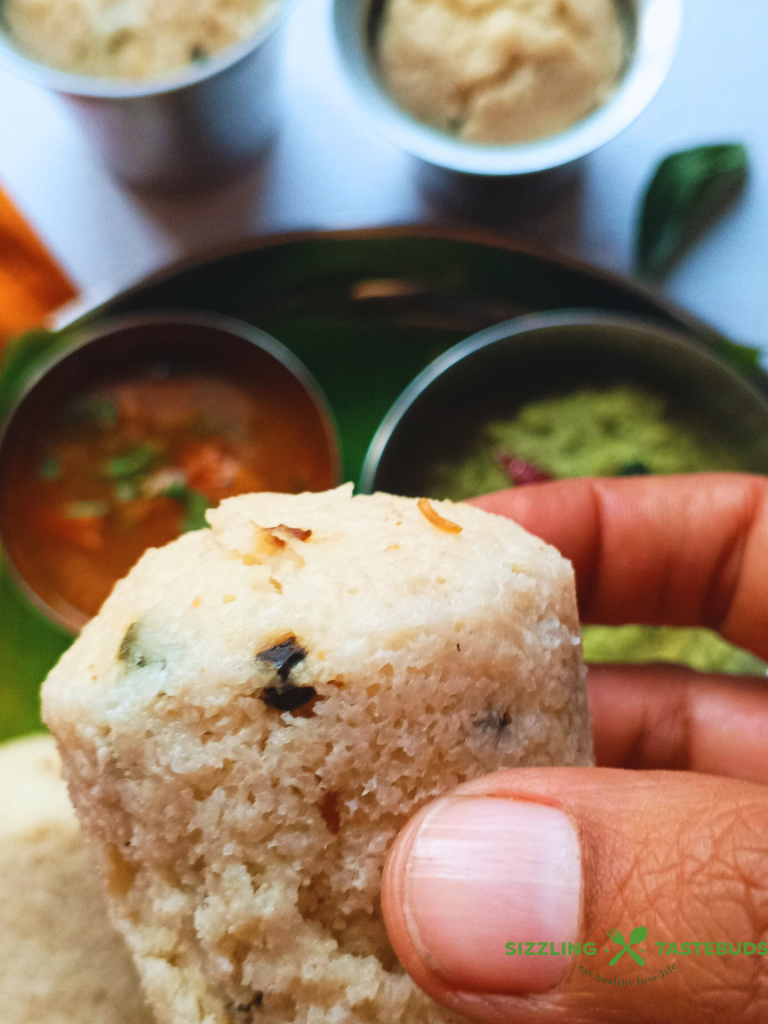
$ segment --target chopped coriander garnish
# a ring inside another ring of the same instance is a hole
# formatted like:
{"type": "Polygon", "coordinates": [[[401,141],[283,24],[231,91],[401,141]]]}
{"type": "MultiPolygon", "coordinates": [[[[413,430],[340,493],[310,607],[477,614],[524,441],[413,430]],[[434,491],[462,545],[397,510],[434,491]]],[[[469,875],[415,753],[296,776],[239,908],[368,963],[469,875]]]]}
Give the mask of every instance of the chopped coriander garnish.
{"type": "Polygon", "coordinates": [[[40,466],[39,474],[42,479],[48,481],[53,481],[59,479],[61,475],[61,465],[59,460],[54,457],[50,457],[43,460],[40,466]]]}
{"type": "Polygon", "coordinates": [[[64,407],[63,417],[66,422],[77,425],[85,423],[93,423],[104,429],[110,429],[115,427],[117,423],[117,406],[115,401],[107,396],[95,394],[78,395],[64,407]]]}
{"type": "Polygon", "coordinates": [[[134,477],[148,472],[151,468],[155,458],[155,448],[151,445],[143,445],[124,455],[110,458],[103,464],[103,474],[110,479],[124,479],[134,477]]]}
{"type": "Polygon", "coordinates": [[[181,530],[184,533],[209,527],[205,517],[206,510],[211,507],[211,503],[205,495],[198,491],[185,485],[173,484],[163,493],[181,504],[184,512],[181,530]]]}

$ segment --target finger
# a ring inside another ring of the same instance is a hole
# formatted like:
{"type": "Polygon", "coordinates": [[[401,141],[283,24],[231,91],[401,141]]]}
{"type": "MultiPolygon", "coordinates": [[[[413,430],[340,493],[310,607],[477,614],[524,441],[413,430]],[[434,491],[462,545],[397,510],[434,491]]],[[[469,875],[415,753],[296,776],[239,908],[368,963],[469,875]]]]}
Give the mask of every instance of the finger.
{"type": "Polygon", "coordinates": [[[768,633],[765,610],[768,605],[768,479],[738,474],[696,474],[688,476],[620,479],[580,479],[522,487],[475,499],[475,505],[512,518],[556,547],[575,564],[583,619],[604,624],[631,623],[710,626],[737,645],[768,658],[768,633]]]}
{"type": "Polygon", "coordinates": [[[597,763],[601,766],[640,769],[677,769],[724,776],[768,784],[768,687],[765,680],[708,675],[681,668],[661,665],[643,666],[605,666],[590,666],[588,677],[588,688],[597,763]]]}
{"type": "Polygon", "coordinates": [[[460,787],[453,795],[429,805],[408,824],[392,848],[384,872],[382,904],[389,935],[398,957],[416,982],[439,1002],[482,1024],[712,1024],[728,1020],[754,1024],[768,1020],[768,790],[754,784],[686,773],[641,773],[602,769],[522,769],[500,772],[460,787]]]}

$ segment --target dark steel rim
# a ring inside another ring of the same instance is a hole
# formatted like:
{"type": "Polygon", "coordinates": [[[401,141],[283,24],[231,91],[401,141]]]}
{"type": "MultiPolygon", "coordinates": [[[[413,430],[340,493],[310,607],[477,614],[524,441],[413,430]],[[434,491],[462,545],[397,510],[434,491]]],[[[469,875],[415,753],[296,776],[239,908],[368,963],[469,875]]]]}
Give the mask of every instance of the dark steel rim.
{"type": "MultiPolygon", "coordinates": [[[[341,482],[341,458],[338,429],[330,406],[322,390],[308,369],[287,347],[259,328],[223,314],[180,310],[121,315],[82,330],[67,347],[54,354],[31,375],[0,426],[0,460],[7,434],[16,415],[45,377],[55,368],[86,347],[126,328],[170,324],[209,327],[225,331],[261,349],[283,366],[297,381],[308,395],[321,419],[332,463],[333,477],[337,484],[341,482]]],[[[70,633],[80,631],[90,618],[74,607],[68,615],[62,614],[50,606],[30,587],[10,556],[4,537],[3,524],[0,518],[0,554],[11,579],[29,602],[50,621],[70,633]]]]}

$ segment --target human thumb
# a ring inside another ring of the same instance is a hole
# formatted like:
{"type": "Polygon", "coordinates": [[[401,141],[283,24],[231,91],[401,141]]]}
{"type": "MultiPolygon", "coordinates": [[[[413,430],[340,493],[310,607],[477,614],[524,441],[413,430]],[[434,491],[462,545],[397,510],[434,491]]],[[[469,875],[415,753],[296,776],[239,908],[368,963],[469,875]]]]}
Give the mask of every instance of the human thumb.
{"type": "Polygon", "coordinates": [[[733,1021],[749,1024],[768,1021],[768,789],[755,784],[710,776],[672,772],[633,772],[609,769],[533,768],[499,772],[467,784],[423,809],[403,830],[392,848],[383,875],[382,908],[392,944],[405,969],[434,999],[482,1024],[527,1022],[569,1024],[678,1024],[733,1021]]]}

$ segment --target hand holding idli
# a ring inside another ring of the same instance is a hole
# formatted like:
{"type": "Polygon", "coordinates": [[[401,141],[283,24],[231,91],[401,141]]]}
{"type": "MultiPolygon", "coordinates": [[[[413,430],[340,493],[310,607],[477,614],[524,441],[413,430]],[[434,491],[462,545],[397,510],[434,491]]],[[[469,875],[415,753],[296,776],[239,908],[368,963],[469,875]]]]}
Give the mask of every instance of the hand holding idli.
{"type": "MultiPolygon", "coordinates": [[[[384,877],[383,910],[394,949],[413,978],[435,999],[481,1024],[637,1022],[645,1024],[765,1020],[768,967],[768,689],[762,681],[706,675],[668,666],[591,668],[589,692],[598,769],[526,768],[498,772],[468,783],[422,810],[400,834],[389,856],[384,877]]],[[[768,479],[732,474],[613,480],[582,479],[513,489],[476,500],[481,508],[508,516],[560,549],[575,565],[583,621],[605,624],[634,623],[707,626],[763,658],[768,657],[768,479]]]]}

